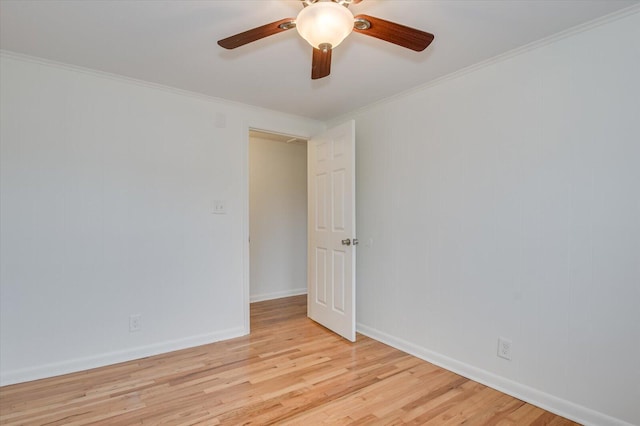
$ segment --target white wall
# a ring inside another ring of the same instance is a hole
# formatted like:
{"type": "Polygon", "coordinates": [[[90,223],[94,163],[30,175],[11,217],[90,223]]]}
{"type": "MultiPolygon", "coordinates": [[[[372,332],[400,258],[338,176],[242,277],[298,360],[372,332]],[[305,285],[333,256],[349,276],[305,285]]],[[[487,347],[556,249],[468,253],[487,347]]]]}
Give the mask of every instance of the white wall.
{"type": "Polygon", "coordinates": [[[250,234],[251,238],[250,251],[250,295],[253,302],[300,294],[306,294],[307,232],[307,145],[285,143],[258,137],[251,137],[249,149],[250,202],[250,234]]]}
{"type": "Polygon", "coordinates": [[[306,136],[322,131],[323,123],[116,78],[3,54],[1,61],[1,160],[0,369],[2,385],[49,376],[241,335],[248,332],[248,265],[243,264],[246,242],[248,183],[247,168],[248,127],[253,127],[306,136]],[[142,331],[133,334],[128,331],[129,314],[142,314],[142,331]],[[227,201],[227,215],[211,215],[215,199],[227,201]]]}
{"type": "Polygon", "coordinates": [[[640,107],[640,14],[636,14],[602,25],[354,113],[357,124],[357,216],[360,244],[358,253],[357,316],[360,331],[526,399],[591,424],[640,424],[640,107]],[[496,357],[498,335],[513,340],[513,359],[509,362],[496,357]]]}
{"type": "MultiPolygon", "coordinates": [[[[640,166],[640,15],[635,14],[357,113],[358,233],[358,316],[359,330],[487,383],[590,424],[640,424],[640,166]],[[507,362],[496,357],[497,336],[513,340],[513,361],[507,362]]],[[[248,126],[308,137],[322,129],[321,123],[3,55],[1,60],[0,369],[3,385],[246,333],[244,281],[248,265],[242,265],[246,186],[246,142],[248,126]],[[220,217],[209,214],[214,199],[226,199],[229,213],[220,217]],[[142,313],[142,332],[128,333],[128,315],[142,313]],[[215,127],[217,113],[225,116],[224,128],[215,127]]]]}

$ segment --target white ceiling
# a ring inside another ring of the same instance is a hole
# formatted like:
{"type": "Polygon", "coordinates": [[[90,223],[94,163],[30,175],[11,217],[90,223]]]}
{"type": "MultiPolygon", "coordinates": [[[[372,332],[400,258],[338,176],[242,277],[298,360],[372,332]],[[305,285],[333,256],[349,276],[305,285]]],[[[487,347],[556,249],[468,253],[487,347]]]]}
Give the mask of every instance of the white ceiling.
{"type": "Polygon", "coordinates": [[[421,54],[353,32],[333,53],[331,77],[314,81],[310,80],[311,48],[292,30],[278,34],[232,51],[226,51],[216,44],[217,40],[245,30],[287,17],[295,17],[302,7],[299,0],[178,1],[174,0],[0,0],[0,48],[6,50],[134,78],[235,101],[324,120],[417,86],[505,52],[621,9],[639,4],[640,0],[441,0],[437,1],[367,0],[350,8],[355,14],[364,13],[428,31],[435,35],[435,41],[421,54]]]}

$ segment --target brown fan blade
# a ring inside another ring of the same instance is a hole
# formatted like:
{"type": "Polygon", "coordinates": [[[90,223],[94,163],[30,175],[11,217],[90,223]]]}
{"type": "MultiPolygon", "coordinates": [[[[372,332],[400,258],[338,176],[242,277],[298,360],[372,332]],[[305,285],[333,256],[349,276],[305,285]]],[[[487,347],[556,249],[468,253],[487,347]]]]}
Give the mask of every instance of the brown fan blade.
{"type": "Polygon", "coordinates": [[[416,51],[422,51],[434,40],[434,35],[423,31],[381,19],[365,15],[359,15],[355,17],[356,24],[353,31],[376,38],[416,51]],[[359,20],[364,22],[370,24],[370,28],[358,28],[359,20]]]}
{"type": "Polygon", "coordinates": [[[313,49],[312,68],[312,79],[319,79],[328,76],[330,73],[331,63],[332,49],[323,50],[315,48],[313,49]]]}
{"type": "Polygon", "coordinates": [[[258,27],[249,30],[229,37],[218,41],[217,43],[222,47],[228,49],[233,49],[261,39],[295,27],[295,19],[291,18],[286,18],[275,22],[258,27]]]}

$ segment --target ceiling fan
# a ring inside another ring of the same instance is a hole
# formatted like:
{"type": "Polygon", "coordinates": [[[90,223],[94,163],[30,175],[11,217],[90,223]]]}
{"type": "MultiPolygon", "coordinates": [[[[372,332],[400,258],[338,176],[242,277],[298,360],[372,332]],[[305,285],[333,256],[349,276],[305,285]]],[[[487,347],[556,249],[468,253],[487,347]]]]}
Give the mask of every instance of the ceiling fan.
{"type": "Polygon", "coordinates": [[[312,79],[327,77],[330,73],[332,50],[336,47],[353,31],[389,42],[416,51],[422,51],[434,40],[434,35],[423,31],[367,15],[360,15],[354,16],[348,8],[350,4],[358,4],[363,0],[301,0],[304,6],[296,18],[285,18],[229,37],[218,41],[219,46],[228,49],[233,49],[272,35],[291,29],[295,27],[300,35],[313,47],[312,64],[312,79]]]}

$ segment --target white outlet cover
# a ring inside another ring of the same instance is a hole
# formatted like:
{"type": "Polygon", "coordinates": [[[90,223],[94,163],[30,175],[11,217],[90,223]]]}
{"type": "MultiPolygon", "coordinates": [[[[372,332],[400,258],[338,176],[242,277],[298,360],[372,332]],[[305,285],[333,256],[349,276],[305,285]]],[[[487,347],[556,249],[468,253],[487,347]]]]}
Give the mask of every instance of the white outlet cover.
{"type": "Polygon", "coordinates": [[[511,360],[511,355],[512,343],[510,340],[500,337],[498,339],[498,347],[497,356],[506,360],[511,360]]]}
{"type": "Polygon", "coordinates": [[[129,331],[132,332],[136,332],[140,331],[141,327],[141,322],[142,316],[139,314],[131,314],[129,318],[129,331]]]}

